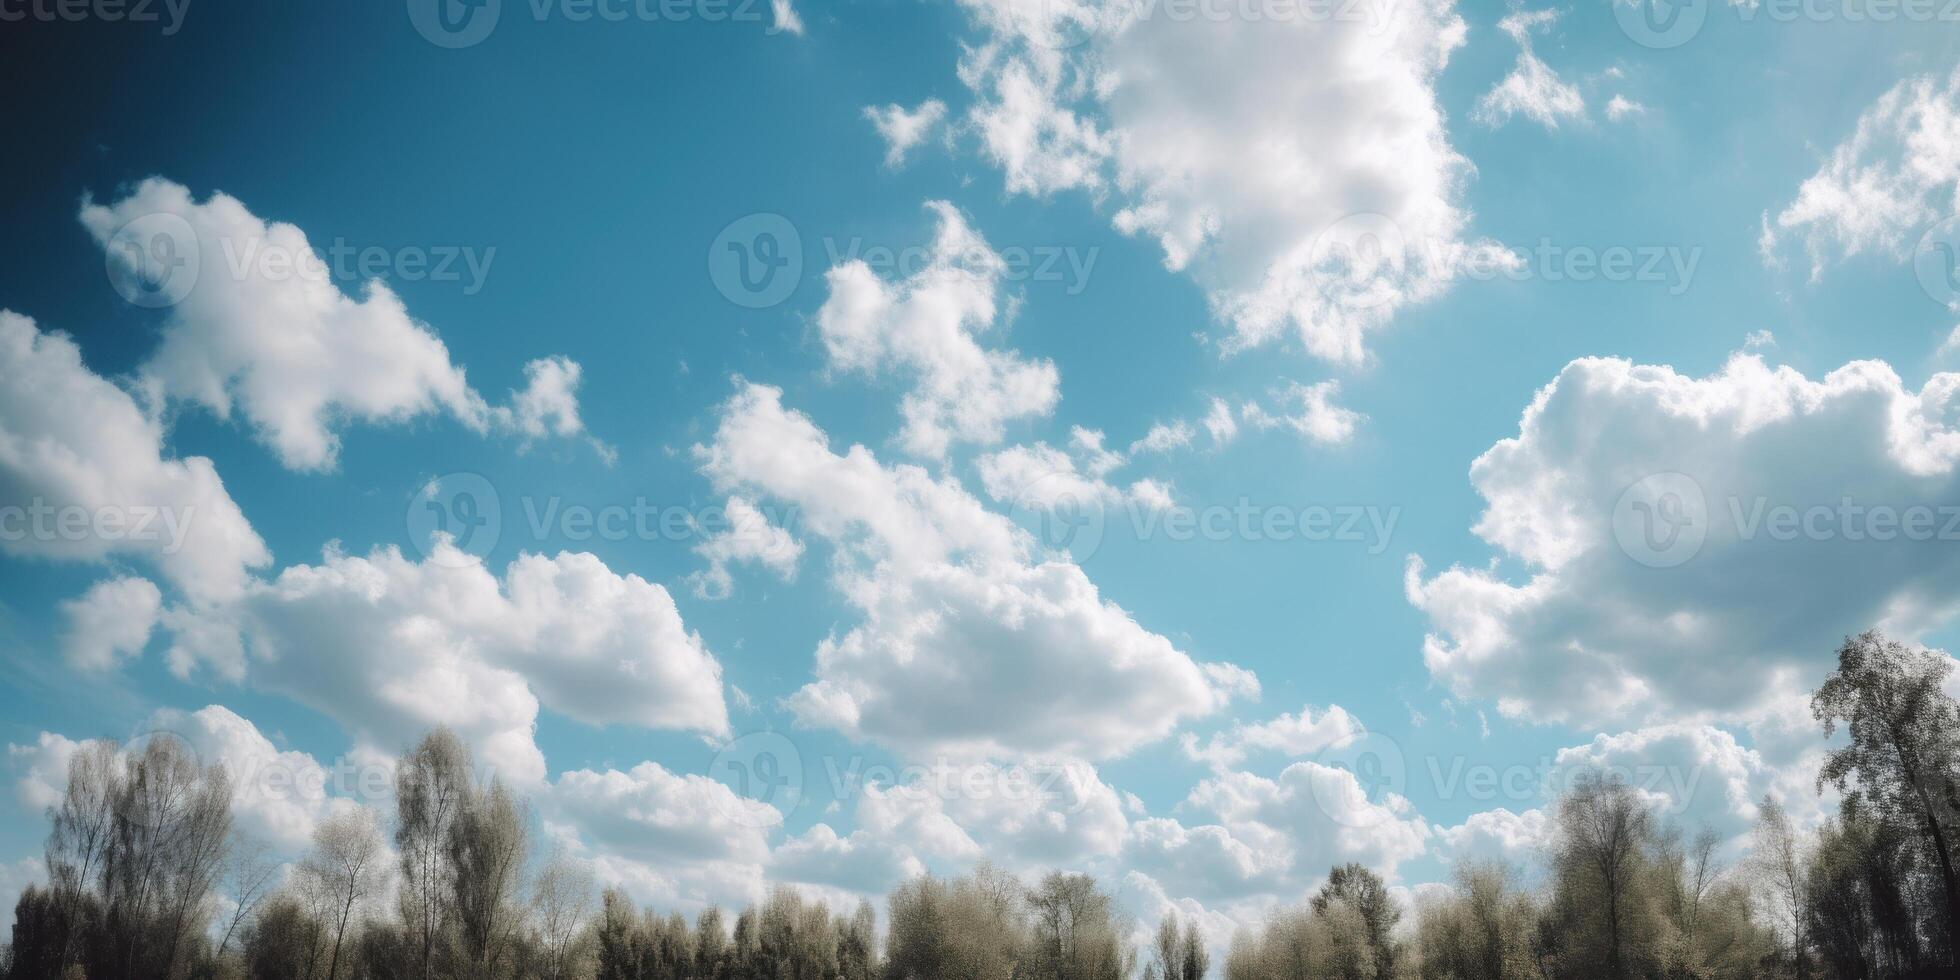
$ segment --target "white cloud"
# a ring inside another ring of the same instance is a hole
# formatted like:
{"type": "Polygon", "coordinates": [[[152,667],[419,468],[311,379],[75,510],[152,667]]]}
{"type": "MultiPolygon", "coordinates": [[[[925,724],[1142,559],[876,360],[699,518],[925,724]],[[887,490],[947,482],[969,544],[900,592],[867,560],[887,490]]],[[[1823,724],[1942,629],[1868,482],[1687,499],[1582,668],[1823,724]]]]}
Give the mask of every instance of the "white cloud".
{"type": "Polygon", "coordinates": [[[1247,424],[1262,430],[1283,427],[1289,428],[1316,444],[1330,446],[1343,445],[1351,439],[1366,416],[1334,403],[1339,393],[1339,381],[1322,381],[1309,386],[1295,383],[1275,395],[1278,415],[1253,402],[1244,403],[1241,410],[1247,424]]]}
{"type": "Polygon", "coordinates": [[[886,370],[908,371],[915,383],[900,405],[906,423],[898,439],[907,452],[932,458],[943,457],[953,442],[998,443],[1006,422],[1049,414],[1059,399],[1059,376],[1051,361],[1023,359],[1017,352],[982,349],[976,338],[994,326],[998,314],[996,298],[1005,264],[951,204],[937,200],[926,205],[939,219],[928,262],[896,284],[885,281],[862,259],[849,260],[826,273],[830,293],[817,315],[817,326],[832,367],[871,374],[886,370]]]}
{"type": "Polygon", "coordinates": [[[1079,567],[1059,556],[1037,554],[1031,537],[953,482],[914,466],[884,466],[862,445],[837,455],[810,419],[782,407],[780,390],[748,383],[726,404],[712,444],[695,449],[704,473],[724,492],[750,492],[796,505],[805,530],[836,545],[835,585],[863,619],[855,626],[820,643],[814,679],[786,702],[802,723],[828,727],[915,753],[936,751],[979,755],[1054,752],[1091,759],[1117,755],[1168,734],[1181,720],[1214,712],[1253,683],[1248,673],[1226,664],[1200,665],[1101,596],[1079,567]]]}
{"type": "Polygon", "coordinates": [[[1644,114],[1647,110],[1646,106],[1638,101],[1630,100],[1621,95],[1615,94],[1609,100],[1605,110],[1609,121],[1620,122],[1632,116],[1644,114]]]}
{"type": "MultiPolygon", "coordinates": [[[[587,433],[579,412],[577,392],[581,382],[582,368],[578,363],[560,355],[531,361],[525,366],[526,388],[513,393],[511,407],[491,409],[492,417],[501,424],[523,435],[527,441],[549,437],[574,438],[587,433]]],[[[616,460],[616,450],[599,440],[588,436],[588,440],[600,457],[610,462],[616,460]]]]}
{"type": "Polygon", "coordinates": [[[794,9],[793,0],[770,0],[773,20],[773,31],[800,36],[804,35],[804,25],[799,13],[794,9]]]}
{"type": "Polygon", "coordinates": [[[976,98],[966,118],[985,155],[1002,168],[1009,192],[1045,195],[1070,188],[1117,199],[1116,228],[1157,240],[1171,270],[1189,270],[1208,291],[1217,317],[1231,325],[1228,350],[1266,344],[1291,331],[1314,356],[1350,364],[1366,357],[1364,334],[1387,323],[1400,308],[1439,296],[1469,249],[1460,195],[1472,168],[1449,144],[1434,82],[1467,31],[1448,0],[1366,0],[1343,18],[1148,16],[1128,0],[963,0],[985,35],[965,51],[959,74],[976,98]]]}
{"type": "Polygon", "coordinates": [[[1500,861],[1516,869],[1527,870],[1541,866],[1547,861],[1556,830],[1554,819],[1545,808],[1527,809],[1520,813],[1502,807],[1473,814],[1462,823],[1448,828],[1437,827],[1433,845],[1440,855],[1450,862],[1481,861],[1500,861]]]}
{"type": "Polygon", "coordinates": [[[1951,619],[1960,602],[1952,586],[1960,559],[1943,527],[1952,520],[1960,435],[1953,427],[1960,374],[1937,374],[1914,393],[1882,362],[1854,362],[1815,382],[1787,367],[1772,370],[1754,355],[1737,355],[1719,373],[1700,379],[1612,358],[1574,360],[1527,408],[1516,437],[1497,443],[1473,464],[1470,479],[1487,504],[1475,533],[1530,572],[1523,584],[1512,584],[1496,569],[1453,568],[1427,579],[1419,557],[1410,563],[1407,595],[1431,620],[1424,661],[1457,696],[1494,699],[1507,716],[1598,726],[1615,721],[1748,719],[1784,697],[1816,686],[1842,636],[1879,625],[1909,639],[1951,619]]]}
{"type": "Polygon", "coordinates": [[[1284,714],[1263,723],[1239,723],[1201,744],[1195,735],[1184,735],[1183,752],[1192,759],[1204,761],[1220,771],[1239,766],[1249,753],[1255,751],[1278,752],[1290,757],[1305,757],[1332,746],[1342,745],[1366,732],[1359,722],[1338,705],[1332,705],[1317,713],[1312,706],[1303,707],[1298,714],[1284,714]]]}
{"type": "Polygon", "coordinates": [[[1763,231],[1765,255],[1773,257],[1779,233],[1800,235],[1812,264],[1811,275],[1816,280],[1835,254],[1843,259],[1870,251],[1906,260],[1926,225],[1960,209],[1960,69],[1943,81],[1932,75],[1909,78],[1896,85],[1861,115],[1851,136],[1836,147],[1815,174],[1803,182],[1796,197],[1763,231]]]}
{"type": "Polygon", "coordinates": [[[11,503],[0,515],[0,550],[14,556],[93,561],[131,554],[153,563],[170,583],[198,600],[224,599],[243,590],[251,569],[269,565],[272,556],[226,491],[209,458],[166,458],[162,422],[144,413],[125,391],[86,368],[78,348],[65,334],[41,332],[29,318],[0,310],[0,499],[11,503]]]}
{"type": "Polygon", "coordinates": [[[63,655],[70,665],[85,671],[99,671],[113,668],[119,660],[140,656],[161,614],[161,593],[150,580],[134,577],[122,577],[97,582],[80,597],[62,602],[59,609],[66,622],[62,637],[63,655]]]}
{"type": "Polygon", "coordinates": [[[379,279],[366,282],[364,298],[356,300],[339,291],[327,265],[297,226],[262,221],[236,199],[218,192],[199,204],[182,185],[152,177],[113,205],[84,204],[79,218],[115,267],[134,274],[150,259],[124,247],[117,233],[132,222],[169,222],[177,231],[164,237],[182,251],[184,288],[164,279],[174,297],[159,347],[138,370],[139,386],[160,408],[163,398],[196,402],[224,419],[237,410],[289,469],[326,470],[335,467],[340,443],[335,426],[344,422],[397,423],[441,410],[477,432],[513,427],[527,435],[575,433],[580,430],[567,381],[576,386],[576,366],[560,358],[531,364],[530,383],[514,408],[492,408],[469,384],[444,344],[428,326],[410,317],[397,295],[379,279]]]}
{"type": "Polygon", "coordinates": [[[729,498],[723,509],[729,527],[707,535],[693,551],[709,561],[709,568],[691,577],[697,596],[705,598],[725,598],[732,593],[733,583],[729,565],[752,562],[770,570],[784,581],[793,581],[804,546],[785,529],[778,526],[750,500],[738,496],[729,498]]]}
{"type": "Polygon", "coordinates": [[[871,122],[887,144],[885,165],[894,169],[902,167],[910,150],[926,141],[945,119],[947,106],[939,99],[927,99],[914,109],[909,110],[895,103],[880,107],[866,107],[863,111],[865,118],[871,122]]]}
{"type": "Polygon", "coordinates": [[[649,760],[626,770],[579,770],[564,772],[537,796],[548,835],[566,847],[568,853],[590,860],[603,883],[625,887],[640,902],[663,908],[693,909],[712,904],[737,907],[761,895],[763,867],[769,856],[769,837],[781,826],[781,815],[767,804],[741,797],[728,787],[703,775],[674,773],[649,760]]]}
{"type": "Polygon", "coordinates": [[[1392,878],[1399,863],[1423,854],[1432,831],[1416,816],[1408,801],[1390,792],[1373,799],[1348,770],[1305,761],[1288,764],[1275,779],[1246,772],[1219,773],[1197,785],[1180,806],[1181,810],[1213,816],[1217,823],[1193,825],[1171,819],[1139,820],[1124,853],[1125,862],[1162,883],[1166,892],[1206,901],[1303,894],[1335,864],[1357,860],[1392,878]]]}
{"type": "Polygon", "coordinates": [[[1134,481],[1127,490],[1104,480],[1108,471],[1126,462],[1122,456],[1102,448],[1103,433],[1075,428],[1073,453],[1038,442],[1030,446],[1015,446],[979,457],[976,462],[985,492],[996,502],[1022,509],[1056,511],[1085,508],[1120,508],[1131,505],[1147,509],[1167,509],[1175,504],[1167,486],[1151,479],[1134,481]]]}
{"type": "Polygon", "coordinates": [[[1143,437],[1133,442],[1129,447],[1130,454],[1147,453],[1163,453],[1190,447],[1197,432],[1188,421],[1174,419],[1171,423],[1155,423],[1143,437]]]}
{"type": "Polygon", "coordinates": [[[222,613],[249,653],[248,676],[254,685],[286,695],[338,719],[364,748],[398,750],[437,724],[451,726],[509,778],[531,784],[544,777],[544,762],[531,737],[540,702],[579,721],[724,734],[728,728],[719,664],[684,626],[666,589],[631,575],[619,576],[590,554],[521,555],[507,567],[501,582],[476,559],[442,541],[427,561],[415,563],[390,546],[360,558],[329,548],[320,564],[291,566],[222,613]]]}
{"type": "MultiPolygon", "coordinates": [[[[1584,119],[1585,100],[1576,87],[1561,80],[1556,73],[1533,53],[1531,36],[1534,31],[1548,31],[1560,16],[1557,10],[1524,11],[1515,9],[1499,22],[1499,28],[1511,36],[1520,48],[1518,59],[1512,71],[1478,102],[1474,116],[1491,127],[1501,126],[1518,113],[1550,129],[1556,129],[1562,119],[1584,119]]],[[[1617,104],[1628,105],[1622,100],[1616,99],[1617,104]]]]}
{"type": "MultiPolygon", "coordinates": [[[[316,825],[337,802],[326,792],[336,781],[310,755],[278,749],[249,721],[222,706],[211,705],[193,712],[160,708],[134,729],[130,748],[162,736],[176,739],[202,765],[222,766],[231,783],[233,815],[241,829],[286,855],[296,854],[307,846],[316,825]]],[[[44,730],[33,745],[9,745],[7,750],[17,777],[17,794],[24,807],[36,811],[57,805],[65,793],[69,763],[86,743],[44,730]]],[[[340,800],[337,805],[352,805],[350,801],[340,800]]]]}

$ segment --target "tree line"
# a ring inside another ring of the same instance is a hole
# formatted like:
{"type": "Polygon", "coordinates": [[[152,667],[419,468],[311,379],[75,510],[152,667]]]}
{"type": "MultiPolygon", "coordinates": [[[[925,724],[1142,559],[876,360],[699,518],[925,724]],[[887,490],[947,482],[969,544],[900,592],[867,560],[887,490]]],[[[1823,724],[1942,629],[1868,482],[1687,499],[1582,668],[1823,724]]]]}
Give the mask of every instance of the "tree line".
{"type": "Polygon", "coordinates": [[[1669,825],[1639,791],[1606,775],[1582,776],[1556,803],[1553,842],[1535,875],[1499,862],[1460,861],[1449,884],[1404,906],[1377,873],[1357,863],[1334,867],[1314,894],[1233,937],[1218,963],[1198,923],[1171,916],[1143,930],[1091,876],[1057,871],[1029,880],[985,864],[965,876],[910,878],[887,896],[885,929],[869,901],[844,912],[784,886],[729,918],[712,906],[690,919],[639,908],[617,887],[600,891],[587,865],[536,848],[526,802],[495,779],[476,778],[467,747],[446,729],[430,733],[400,761],[391,829],[369,808],[341,804],[317,825],[309,852],[288,867],[234,828],[228,775],[167,738],[123,750],[91,742],[74,754],[62,800],[48,810],[47,879],[21,894],[0,975],[16,980],[1110,980],[1550,980],[1718,978],[1908,978],[1957,976],[1956,812],[1960,812],[1960,706],[1945,690],[1950,661],[1870,632],[1847,640],[1810,707],[1826,735],[1839,735],[1816,780],[1841,792],[1838,814],[1803,834],[1774,799],[1765,798],[1745,856],[1727,863],[1718,837],[1669,825]]]}

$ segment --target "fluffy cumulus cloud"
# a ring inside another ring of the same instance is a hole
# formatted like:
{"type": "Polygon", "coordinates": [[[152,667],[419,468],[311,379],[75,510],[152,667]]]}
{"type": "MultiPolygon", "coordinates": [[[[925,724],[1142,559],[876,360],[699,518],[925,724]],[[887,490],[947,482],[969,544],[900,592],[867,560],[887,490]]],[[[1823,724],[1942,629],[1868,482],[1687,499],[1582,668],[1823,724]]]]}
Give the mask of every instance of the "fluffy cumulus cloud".
{"type": "Polygon", "coordinates": [[[1550,9],[1531,11],[1515,10],[1500,21],[1499,28],[1513,38],[1520,48],[1517,62],[1512,71],[1478,102],[1475,114],[1479,120],[1493,127],[1500,126],[1516,115],[1522,115],[1550,129],[1556,129],[1561,120],[1585,118],[1585,100],[1576,87],[1564,81],[1533,52],[1532,33],[1549,31],[1560,13],[1550,9]]]}
{"type": "Polygon", "coordinates": [[[740,906],[761,896],[763,867],[770,853],[769,837],[781,826],[781,814],[766,804],[742,797],[723,784],[702,775],[674,773],[653,762],[643,762],[626,771],[581,769],[563,773],[537,796],[547,835],[573,856],[588,859],[603,882],[624,887],[639,901],[665,909],[696,909],[712,904],[740,906]]]}
{"type": "Polygon", "coordinates": [[[837,454],[811,419],[783,407],[779,389],[746,383],[725,405],[712,442],[695,450],[703,471],[721,491],[755,494],[796,506],[805,533],[828,541],[835,550],[834,583],[860,616],[858,624],[818,645],[814,680],[787,700],[800,721],[888,744],[903,751],[1010,755],[1043,751],[1091,759],[1118,755],[1168,734],[1181,720],[1217,711],[1234,695],[1257,688],[1249,673],[1226,664],[1200,664],[1104,598],[1079,567],[1061,556],[1040,553],[1030,536],[952,481],[911,465],[887,466],[861,445],[837,454]]]}
{"type": "Polygon", "coordinates": [[[1145,873],[1170,893],[1208,902],[1241,901],[1258,896],[1297,896],[1325,877],[1328,868],[1347,861],[1360,861],[1392,878],[1398,865],[1423,853],[1432,832],[1400,795],[1364,787],[1352,771],[1311,761],[1292,762],[1271,778],[1248,772],[1222,772],[1197,784],[1180,806],[1184,819],[1157,818],[1137,822],[1124,853],[1125,864],[1145,873]]]}
{"type": "Polygon", "coordinates": [[[733,591],[732,565],[754,563],[771,571],[784,581],[792,581],[805,546],[786,529],[778,525],[752,501],[738,496],[729,498],[723,509],[727,527],[710,531],[693,550],[709,562],[709,567],[691,577],[696,595],[705,598],[727,598],[733,591]]]}
{"type": "Polygon", "coordinates": [[[15,557],[97,561],[120,556],[138,557],[154,565],[171,584],[197,600],[221,600],[243,591],[253,569],[269,564],[272,556],[227,492],[209,458],[171,458],[165,451],[163,426],[125,391],[87,368],[76,345],[64,334],[42,332],[29,318],[0,310],[0,501],[0,551],[15,557]]]}
{"type": "Polygon", "coordinates": [[[1017,352],[983,349],[978,338],[997,324],[999,285],[1006,265],[951,204],[935,201],[926,206],[939,220],[927,262],[903,270],[903,281],[886,281],[863,259],[852,259],[826,272],[829,294],[817,315],[818,331],[833,369],[873,374],[888,370],[907,374],[915,384],[900,405],[906,423],[898,439],[907,452],[941,458],[954,442],[989,443],[1000,441],[1006,422],[1049,414],[1059,399],[1059,375],[1051,361],[1024,359],[1017,352]]]}
{"type": "Polygon", "coordinates": [[[888,145],[884,163],[889,167],[897,168],[903,165],[910,150],[926,141],[943,124],[947,110],[946,105],[938,99],[929,99],[910,110],[895,103],[880,107],[867,107],[862,111],[888,145]]]}
{"type": "Polygon", "coordinates": [[[1203,761],[1222,771],[1238,766],[1251,752],[1275,752],[1294,757],[1309,756],[1331,746],[1346,744],[1365,733],[1365,728],[1351,715],[1337,704],[1318,712],[1311,706],[1304,707],[1296,714],[1285,714],[1266,722],[1237,724],[1201,743],[1195,735],[1187,734],[1182,741],[1184,753],[1190,758],[1203,761]]]}
{"type": "Polygon", "coordinates": [[[1158,241],[1169,269],[1189,271],[1208,290],[1216,314],[1230,326],[1227,348],[1255,346],[1292,334],[1315,356],[1346,363],[1365,358],[1365,333],[1388,322],[1398,309],[1439,295],[1471,251],[1489,249],[1466,241],[1462,189],[1472,167],[1449,143],[1434,84],[1467,29],[1448,0],[1402,3],[1368,0],[1333,18],[1299,7],[1271,16],[1175,16],[1166,5],[1137,5],[1124,0],[963,0],[983,36],[964,51],[959,74],[975,97],[964,124],[1004,174],[1009,191],[1041,195],[1074,188],[1114,200],[1117,228],[1158,241]]]}
{"type": "Polygon", "coordinates": [[[147,644],[161,613],[162,600],[160,591],[149,580],[135,577],[122,577],[98,582],[80,597],[62,602],[59,609],[66,623],[61,642],[63,655],[70,665],[85,671],[98,671],[112,668],[121,660],[140,655],[147,644]]]}
{"type": "Polygon", "coordinates": [[[1366,417],[1360,413],[1336,404],[1340,386],[1338,381],[1323,381],[1310,385],[1292,384],[1275,394],[1275,408],[1270,411],[1257,402],[1248,402],[1241,406],[1241,413],[1246,423],[1258,429],[1284,428],[1293,431],[1315,445],[1334,446],[1348,444],[1366,417]]]}
{"type": "MultiPolygon", "coordinates": [[[[293,855],[305,849],[318,822],[335,807],[356,805],[350,800],[329,793],[342,786],[308,754],[277,748],[253,723],[222,706],[213,705],[191,712],[162,708],[133,728],[127,750],[157,738],[172,738],[202,765],[221,767],[231,783],[233,816],[239,829],[282,854],[293,855]]],[[[69,763],[86,743],[56,733],[41,732],[33,745],[8,745],[8,754],[16,780],[16,794],[23,807],[33,812],[58,804],[66,788],[69,763]]]]}
{"type": "Polygon", "coordinates": [[[296,225],[263,221],[236,199],[218,192],[200,204],[183,185],[152,177],[114,204],[85,203],[80,221],[103,249],[113,271],[150,287],[168,311],[161,344],[138,371],[140,387],[155,403],[171,398],[199,404],[223,418],[238,413],[288,467],[305,470],[332,469],[341,447],[336,425],[349,421],[396,422],[444,411],[473,430],[509,429],[530,436],[578,434],[582,429],[571,401],[577,366],[558,358],[531,364],[528,388],[509,406],[491,406],[468,382],[433,329],[411,317],[397,295],[379,280],[368,281],[359,300],[342,293],[330,268],[296,225]]]}
{"type": "Polygon", "coordinates": [[[1068,448],[1057,448],[1040,441],[1030,446],[1016,446],[980,457],[976,462],[985,492],[995,501],[1020,509],[1056,512],[1132,506],[1161,509],[1173,505],[1168,487],[1151,478],[1133,481],[1127,488],[1107,481],[1109,473],[1127,462],[1123,455],[1104,448],[1103,432],[1075,427],[1068,448]]]}
{"type": "Polygon", "coordinates": [[[1501,807],[1471,814],[1463,823],[1448,827],[1436,827],[1432,847],[1446,861],[1457,863],[1497,861],[1516,868],[1527,869],[1542,866],[1550,852],[1556,832],[1554,817],[1545,808],[1527,809],[1520,813],[1501,807]]]}
{"type": "Polygon", "coordinates": [[[1803,241],[1815,279],[1832,259],[1870,252],[1906,259],[1928,225],[1960,210],[1960,81],[1960,69],[1943,80],[1933,74],[1906,79],[1888,91],[1861,115],[1851,136],[1832,150],[1817,172],[1802,183],[1795,199],[1771,221],[1766,214],[1763,243],[1765,258],[1775,263],[1781,235],[1796,235],[1803,241]]]}
{"type": "Polygon", "coordinates": [[[1881,362],[1854,362],[1818,380],[1739,354],[1704,379],[1614,358],[1571,362],[1525,411],[1517,437],[1501,441],[1476,460],[1469,476],[1487,506],[1474,531],[1520,569],[1452,567],[1429,578],[1419,557],[1410,562],[1407,596],[1431,621],[1424,653],[1430,672],[1460,696],[1492,699],[1508,715],[1597,726],[1617,721],[1751,719],[1816,686],[1842,637],[1877,625],[1909,639],[1949,620],[1960,604],[1952,585],[1960,557],[1954,547],[1960,375],[1937,374],[1915,392],[1881,362]]]}
{"type": "Polygon", "coordinates": [[[359,558],[330,548],[319,565],[294,565],[211,617],[243,662],[218,665],[248,676],[253,685],[292,697],[341,721],[361,746],[389,753],[407,745],[433,725],[447,725],[469,740],[487,760],[515,781],[535,784],[545,767],[531,735],[540,703],[582,722],[691,730],[719,736],[729,729],[718,663],[682,621],[666,589],[631,575],[617,575],[591,554],[522,555],[508,565],[501,580],[476,559],[444,543],[420,563],[386,547],[359,558]]]}

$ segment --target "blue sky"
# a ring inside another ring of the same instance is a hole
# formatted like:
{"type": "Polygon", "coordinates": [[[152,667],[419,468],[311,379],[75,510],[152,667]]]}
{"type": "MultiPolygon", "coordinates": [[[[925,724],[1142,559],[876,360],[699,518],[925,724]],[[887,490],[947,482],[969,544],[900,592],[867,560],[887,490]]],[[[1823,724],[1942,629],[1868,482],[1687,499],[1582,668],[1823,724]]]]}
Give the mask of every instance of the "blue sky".
{"type": "MultiPolygon", "coordinates": [[[[1177,902],[1220,934],[1306,892],[1333,858],[1367,860],[1414,888],[1481,847],[1521,860],[1543,833],[1544,782],[1572,763],[1653,766],[1699,781],[1676,815],[1739,829],[1762,794],[1805,792],[1818,740],[1790,698],[1820,679],[1842,634],[1877,624],[1939,646],[1955,606],[1944,541],[1742,537],[1724,500],[1932,509],[1954,499],[1954,421],[1940,373],[1956,314],[1915,266],[1960,182],[1954,35],[1944,22],[1846,23],[1845,7],[1701,5],[1702,29],[1672,49],[1636,44],[1610,4],[1396,3],[1387,35],[1344,21],[1144,16],[1060,49],[1037,43],[1070,4],[813,3],[736,5],[727,18],[580,20],[571,5],[506,1],[489,36],[454,51],[429,42],[400,4],[184,9],[180,24],[22,21],[0,30],[11,91],[0,306],[22,317],[0,417],[0,505],[168,506],[147,471],[205,457],[267,558],[176,569],[149,549],[25,538],[0,544],[0,642],[15,680],[0,693],[14,779],[0,841],[14,886],[35,874],[45,769],[69,741],[175,729],[215,756],[381,765],[432,718],[496,733],[550,834],[652,903],[738,901],[766,878],[873,894],[916,866],[955,871],[982,853],[1022,869],[1063,862],[1104,872],[1142,915],[1177,902]],[[828,764],[1057,765],[1093,783],[1092,802],[1007,813],[977,801],[832,792],[828,764]],[[751,732],[778,732],[801,760],[807,793],[713,841],[611,819],[624,806],[714,817],[751,732]],[[587,536],[531,526],[544,509],[647,507],[712,520],[733,496],[761,505],[788,538],[736,536],[724,592],[708,579],[715,531],[587,536]],[[1643,565],[1613,534],[1623,490],[1677,472],[1703,492],[1705,547],[1678,566],[1643,565]],[[118,229],[158,214],[187,216],[205,264],[179,303],[148,309],[119,292],[118,229]],[[1133,518],[1317,507],[1393,530],[1348,541],[1136,533],[1133,518]],[[304,283],[230,265],[271,221],[294,225],[310,248],[366,250],[403,315],[381,311],[355,263],[304,283]],[[446,563],[418,517],[428,485],[493,489],[495,546],[446,563]],[[757,248],[755,214],[790,230],[802,272],[779,300],[727,289],[728,237],[757,248]],[[1392,798],[1370,789],[1359,828],[1313,801],[1365,747],[1386,745],[1392,798]],[[1056,507],[1095,516],[1098,542],[1071,555],[1002,535],[1049,527],[1056,507]],[[1433,778],[1456,763],[1532,773],[1529,792],[1476,794],[1433,778]],[[1402,235],[1398,263],[1329,273],[1360,226],[1402,235]],[[63,411],[29,404],[60,369],[93,394],[63,411]],[[156,624],[118,646],[83,628],[130,609],[156,624]],[[144,417],[150,454],[92,415],[100,402],[144,417]],[[1561,276],[1572,253],[1630,257],[1625,275],[1561,276]],[[542,580],[595,590],[515,601],[524,553],[542,580]],[[1470,474],[1555,380],[1532,434],[1470,474]],[[892,106],[920,132],[895,145],[865,110],[892,106]],[[1125,458],[1100,470],[1071,435],[1079,426],[1125,458]],[[171,653],[231,635],[237,655],[171,653]],[[82,364],[57,366],[55,331],[71,337],[82,364]],[[1081,495],[1055,500],[1057,459],[1081,495]],[[379,690],[396,664],[414,692],[379,690]],[[1233,434],[1205,428],[1220,399],[1233,434]],[[785,436],[801,420],[828,444],[785,436]]],[[[326,800],[253,801],[264,825],[297,842],[326,800]]]]}

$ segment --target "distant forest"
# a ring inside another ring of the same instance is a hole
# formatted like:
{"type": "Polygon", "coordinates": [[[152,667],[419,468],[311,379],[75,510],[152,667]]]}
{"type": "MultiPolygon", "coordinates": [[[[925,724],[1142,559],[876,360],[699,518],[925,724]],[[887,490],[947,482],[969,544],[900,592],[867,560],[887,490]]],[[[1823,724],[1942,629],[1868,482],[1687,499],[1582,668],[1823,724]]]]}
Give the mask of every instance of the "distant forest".
{"type": "Polygon", "coordinates": [[[286,870],[234,831],[227,774],[161,738],[129,752],[92,742],[73,758],[63,800],[48,811],[47,881],[19,898],[3,975],[20,980],[251,978],[258,980],[1111,980],[1391,980],[1959,977],[1960,706],[1943,689],[1951,661],[1871,632],[1845,641],[1811,708],[1824,734],[1840,736],[1816,780],[1841,791],[1840,811],[1816,830],[1799,832],[1775,800],[1765,800],[1745,859],[1723,867],[1716,836],[1670,825],[1630,787],[1605,775],[1579,779],[1555,804],[1557,836],[1543,869],[1460,863],[1450,887],[1403,908],[1377,873],[1357,864],[1333,868],[1318,891],[1233,939],[1220,959],[1192,922],[1133,923],[1091,876],[1058,871],[1026,879],[986,865],[960,878],[925,876],[904,882],[885,901],[883,930],[872,903],[836,910],[784,886],[730,917],[711,907],[693,919],[636,908],[619,889],[601,891],[584,865],[535,853],[525,802],[496,780],[476,780],[468,748],[449,731],[433,731],[399,762],[392,827],[362,807],[322,821],[306,856],[286,870]]]}

